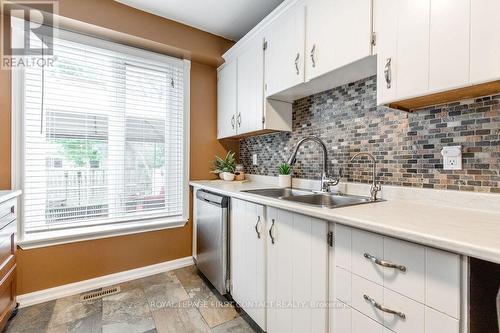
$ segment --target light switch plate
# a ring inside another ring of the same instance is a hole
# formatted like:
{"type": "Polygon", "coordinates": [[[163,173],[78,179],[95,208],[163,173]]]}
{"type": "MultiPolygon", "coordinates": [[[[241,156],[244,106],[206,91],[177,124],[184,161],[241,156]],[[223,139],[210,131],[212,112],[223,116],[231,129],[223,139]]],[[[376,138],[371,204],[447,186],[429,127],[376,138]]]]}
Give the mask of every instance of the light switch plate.
{"type": "Polygon", "coordinates": [[[448,147],[443,147],[441,153],[443,157],[443,169],[446,170],[462,170],[462,147],[460,146],[446,146],[448,147]]]}

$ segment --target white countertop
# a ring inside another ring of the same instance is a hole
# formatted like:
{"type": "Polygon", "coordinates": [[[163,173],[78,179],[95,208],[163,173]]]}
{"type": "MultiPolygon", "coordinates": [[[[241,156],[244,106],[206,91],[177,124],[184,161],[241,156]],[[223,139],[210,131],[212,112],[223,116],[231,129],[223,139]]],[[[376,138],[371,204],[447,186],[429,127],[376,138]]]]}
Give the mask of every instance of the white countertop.
{"type": "Polygon", "coordinates": [[[18,196],[22,193],[21,190],[0,190],[0,203],[2,203],[18,196]]]}
{"type": "MultiPolygon", "coordinates": [[[[500,210],[489,210],[470,209],[425,203],[420,200],[402,200],[392,199],[375,203],[331,209],[317,207],[241,192],[245,190],[277,187],[271,184],[252,181],[242,182],[226,182],[219,180],[191,181],[190,185],[240,199],[271,206],[318,218],[391,236],[493,262],[500,263],[500,210]]],[[[457,195],[450,191],[429,192],[441,195],[447,192],[452,196],[457,195]]],[[[496,201],[496,196],[487,197],[496,201]]],[[[477,198],[482,198],[479,193],[477,198]]]]}

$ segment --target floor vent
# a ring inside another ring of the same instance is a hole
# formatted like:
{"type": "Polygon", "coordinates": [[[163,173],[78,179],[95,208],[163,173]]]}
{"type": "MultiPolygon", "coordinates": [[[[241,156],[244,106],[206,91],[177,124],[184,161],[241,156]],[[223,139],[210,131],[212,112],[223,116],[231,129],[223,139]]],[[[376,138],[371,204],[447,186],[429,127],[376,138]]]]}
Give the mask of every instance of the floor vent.
{"type": "Polygon", "coordinates": [[[81,295],[80,299],[83,303],[83,301],[88,301],[102,298],[103,297],[119,293],[120,292],[120,288],[118,285],[117,287],[105,288],[103,290],[91,292],[81,295]]]}

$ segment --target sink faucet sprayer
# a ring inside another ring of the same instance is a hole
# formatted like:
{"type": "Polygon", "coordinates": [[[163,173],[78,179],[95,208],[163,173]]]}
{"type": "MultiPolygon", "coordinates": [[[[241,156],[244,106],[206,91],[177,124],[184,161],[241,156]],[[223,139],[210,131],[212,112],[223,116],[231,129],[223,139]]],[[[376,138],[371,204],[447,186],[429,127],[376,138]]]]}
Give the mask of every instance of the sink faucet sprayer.
{"type": "Polygon", "coordinates": [[[376,160],[372,154],[367,152],[358,152],[351,158],[351,162],[359,156],[365,156],[369,157],[372,161],[373,165],[372,178],[372,183],[370,191],[372,201],[376,201],[378,192],[381,191],[381,184],[380,182],[376,182],[376,164],[377,164],[376,160]]]}
{"type": "Polygon", "coordinates": [[[321,181],[321,192],[329,192],[330,186],[336,186],[340,181],[340,177],[329,178],[327,174],[328,156],[327,149],[325,145],[322,140],[317,137],[313,136],[309,136],[302,139],[295,145],[293,152],[287,162],[290,166],[294,165],[296,161],[296,157],[298,150],[302,144],[308,141],[312,141],[317,143],[322,148],[323,156],[322,170],[321,181]]]}

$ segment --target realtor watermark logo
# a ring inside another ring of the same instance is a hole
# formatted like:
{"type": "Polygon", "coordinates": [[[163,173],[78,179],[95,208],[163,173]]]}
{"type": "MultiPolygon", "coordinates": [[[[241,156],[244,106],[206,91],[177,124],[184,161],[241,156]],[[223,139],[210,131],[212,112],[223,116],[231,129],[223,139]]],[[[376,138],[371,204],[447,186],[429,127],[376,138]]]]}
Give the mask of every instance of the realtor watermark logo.
{"type": "Polygon", "coordinates": [[[1,20],[0,24],[1,28],[1,65],[2,69],[9,68],[38,66],[36,67],[52,66],[55,60],[54,53],[54,46],[53,42],[56,29],[56,19],[58,12],[58,1],[52,0],[0,0],[1,10],[1,20]]]}

